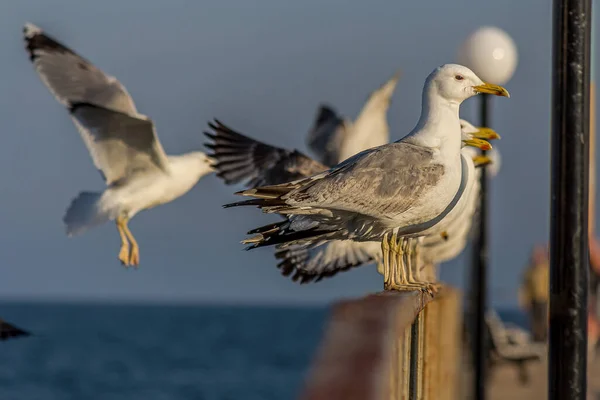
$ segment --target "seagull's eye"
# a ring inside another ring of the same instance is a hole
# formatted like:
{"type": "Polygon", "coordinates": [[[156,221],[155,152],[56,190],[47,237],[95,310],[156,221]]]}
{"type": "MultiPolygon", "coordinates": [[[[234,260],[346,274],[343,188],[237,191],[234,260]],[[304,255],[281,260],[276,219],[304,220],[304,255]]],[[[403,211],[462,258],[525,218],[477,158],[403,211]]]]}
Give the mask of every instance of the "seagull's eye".
{"type": "Polygon", "coordinates": [[[455,75],[455,80],[460,81],[464,80],[464,77],[461,75],[455,75]]]}

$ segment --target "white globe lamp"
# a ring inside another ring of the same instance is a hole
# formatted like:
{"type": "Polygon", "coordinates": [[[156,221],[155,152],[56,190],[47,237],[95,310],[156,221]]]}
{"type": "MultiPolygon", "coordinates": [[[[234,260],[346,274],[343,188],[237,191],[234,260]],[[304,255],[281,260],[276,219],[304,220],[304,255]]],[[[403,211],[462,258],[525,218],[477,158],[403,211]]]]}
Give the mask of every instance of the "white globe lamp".
{"type": "Polygon", "coordinates": [[[484,81],[495,84],[502,85],[509,81],[513,75],[517,66],[518,58],[516,45],[512,39],[506,32],[499,28],[487,26],[478,29],[469,35],[463,43],[459,50],[458,57],[458,62],[463,65],[471,69],[484,81]]]}

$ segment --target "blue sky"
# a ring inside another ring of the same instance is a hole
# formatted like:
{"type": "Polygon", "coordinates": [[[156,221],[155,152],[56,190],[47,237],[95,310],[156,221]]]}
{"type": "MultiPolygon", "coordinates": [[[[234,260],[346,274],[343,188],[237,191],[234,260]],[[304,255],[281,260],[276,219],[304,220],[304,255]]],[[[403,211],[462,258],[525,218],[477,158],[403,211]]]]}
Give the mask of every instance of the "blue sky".
{"type": "MultiPolygon", "coordinates": [[[[100,190],[103,184],[69,117],[36,76],[23,48],[21,33],[23,22],[32,21],[122,81],[134,98],[139,110],[153,119],[166,152],[174,154],[202,148],[205,123],[215,117],[244,133],[274,144],[306,150],[304,139],[319,102],[326,101],[353,118],[370,92],[401,67],[401,77],[388,115],[394,141],[412,129],[419,115],[421,89],[427,73],[440,64],[454,61],[458,46],[469,33],[481,25],[495,25],[507,31],[518,45],[519,64],[513,79],[507,85],[512,99],[494,99],[492,125],[503,137],[496,147],[502,152],[502,170],[492,185],[491,285],[495,304],[515,304],[516,285],[533,243],[547,241],[549,222],[549,174],[551,31],[551,4],[543,0],[488,2],[460,0],[423,2],[307,0],[301,2],[224,0],[144,0],[88,2],[69,0],[25,0],[0,3],[0,73],[0,117],[3,141],[0,150],[2,185],[0,201],[0,297],[72,299],[297,303],[319,303],[380,290],[383,281],[373,268],[362,268],[314,285],[297,285],[280,276],[269,248],[245,253],[239,242],[247,230],[271,219],[251,209],[222,210],[221,205],[232,200],[238,187],[226,187],[213,176],[205,178],[187,195],[170,204],[137,215],[130,226],[141,246],[140,270],[124,270],[116,260],[120,240],[112,223],[75,238],[66,238],[61,218],[69,202],[80,190],[100,190]]],[[[444,279],[461,285],[469,259],[469,253],[441,268],[444,279]]],[[[475,122],[477,100],[468,100],[461,109],[462,116],[475,122]]]]}

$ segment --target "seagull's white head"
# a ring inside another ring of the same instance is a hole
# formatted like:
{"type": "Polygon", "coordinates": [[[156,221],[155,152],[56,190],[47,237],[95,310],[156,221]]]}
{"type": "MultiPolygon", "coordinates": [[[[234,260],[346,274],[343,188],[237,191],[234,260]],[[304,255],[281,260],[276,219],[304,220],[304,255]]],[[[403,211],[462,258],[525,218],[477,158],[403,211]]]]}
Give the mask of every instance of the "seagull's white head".
{"type": "Polygon", "coordinates": [[[215,160],[203,152],[199,151],[193,151],[180,156],[173,156],[179,158],[186,159],[188,171],[196,171],[199,175],[201,177],[213,171],[214,169],[215,160]]]}
{"type": "Polygon", "coordinates": [[[484,82],[472,71],[468,68],[464,66],[456,64],[446,64],[435,69],[428,77],[426,81],[425,86],[430,94],[434,94],[452,103],[459,105],[465,100],[479,93],[493,94],[499,96],[510,97],[508,91],[504,88],[500,86],[484,82]]]}
{"type": "Polygon", "coordinates": [[[467,136],[471,136],[467,134],[472,134],[477,132],[478,130],[476,127],[469,122],[463,119],[460,119],[460,125],[463,136],[464,139],[469,137],[464,137],[467,136]]]}

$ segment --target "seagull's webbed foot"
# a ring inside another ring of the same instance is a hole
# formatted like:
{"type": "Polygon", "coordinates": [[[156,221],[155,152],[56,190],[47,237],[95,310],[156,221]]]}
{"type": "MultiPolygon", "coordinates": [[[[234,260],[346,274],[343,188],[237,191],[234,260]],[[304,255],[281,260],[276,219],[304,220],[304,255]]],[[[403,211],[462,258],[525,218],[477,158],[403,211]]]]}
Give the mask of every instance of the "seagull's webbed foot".
{"type": "Polygon", "coordinates": [[[139,251],[139,247],[136,243],[132,245],[132,246],[129,259],[129,265],[133,266],[137,268],[139,265],[139,258],[140,260],[139,251]]]}
{"type": "Polygon", "coordinates": [[[137,268],[139,264],[140,257],[139,250],[139,246],[136,240],[131,232],[128,227],[127,222],[124,227],[125,233],[128,239],[131,244],[131,251],[129,255],[129,265],[133,266],[137,268]]]}
{"type": "Polygon", "coordinates": [[[437,283],[423,282],[410,282],[398,284],[394,283],[385,286],[385,290],[404,291],[419,291],[425,294],[432,296],[438,293],[441,285],[437,283]]]}
{"type": "Polygon", "coordinates": [[[133,235],[128,227],[128,218],[124,217],[118,217],[116,221],[117,226],[121,239],[122,243],[118,258],[125,267],[132,266],[138,267],[139,263],[139,246],[133,235]]]}
{"type": "Polygon", "coordinates": [[[118,258],[123,266],[129,266],[129,259],[130,251],[129,244],[124,242],[121,246],[120,252],[119,253],[118,258]]]}
{"type": "Polygon", "coordinates": [[[418,270],[418,265],[413,265],[413,255],[415,251],[414,247],[418,247],[418,242],[413,239],[399,237],[393,233],[392,235],[384,236],[384,243],[382,247],[388,248],[395,262],[394,267],[389,273],[389,278],[385,280],[384,288],[387,290],[402,291],[418,291],[431,296],[435,295],[439,290],[441,286],[440,284],[433,282],[422,281],[420,271],[413,271],[413,267],[418,270]],[[406,256],[407,261],[403,260],[406,256]]]}
{"type": "Polygon", "coordinates": [[[129,242],[126,235],[124,227],[126,223],[124,219],[120,217],[116,219],[116,224],[121,240],[121,246],[118,258],[123,266],[129,266],[130,250],[129,242]]]}

